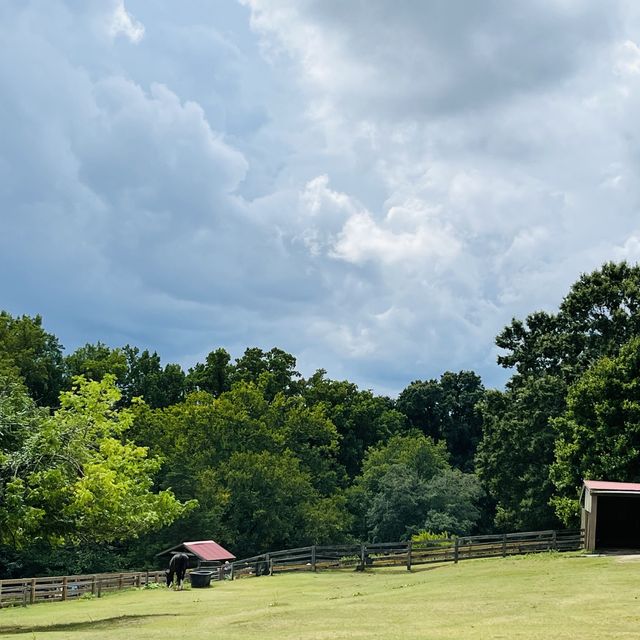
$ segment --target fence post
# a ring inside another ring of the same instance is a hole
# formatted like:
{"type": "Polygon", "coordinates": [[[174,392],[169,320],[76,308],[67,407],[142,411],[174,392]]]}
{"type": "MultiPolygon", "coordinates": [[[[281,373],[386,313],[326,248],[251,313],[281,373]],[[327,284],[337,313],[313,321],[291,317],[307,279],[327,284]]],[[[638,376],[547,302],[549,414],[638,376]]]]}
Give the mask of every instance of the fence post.
{"type": "Polygon", "coordinates": [[[455,538],[454,547],[454,563],[458,564],[459,556],[459,538],[457,537],[455,538]]]}
{"type": "Polygon", "coordinates": [[[557,550],[557,531],[555,530],[553,530],[552,541],[552,546],[553,550],[557,550]]]}
{"type": "Polygon", "coordinates": [[[268,553],[267,555],[269,564],[269,575],[272,576],[273,574],[273,566],[274,568],[273,558],[270,557],[268,553]]]}
{"type": "Polygon", "coordinates": [[[507,534],[503,534],[502,547],[502,556],[505,557],[506,557],[507,551],[507,534]]]}
{"type": "Polygon", "coordinates": [[[102,585],[102,578],[99,578],[97,582],[97,597],[100,598],[101,598],[102,585]]]}
{"type": "Polygon", "coordinates": [[[22,602],[22,606],[26,608],[28,600],[28,596],[30,589],[25,582],[24,584],[23,582],[22,596],[23,594],[22,602]]]}
{"type": "Polygon", "coordinates": [[[231,574],[230,572],[231,580],[233,581],[235,577],[234,576],[234,564],[232,561],[231,566],[231,574]]]}
{"type": "Polygon", "coordinates": [[[412,566],[412,541],[410,540],[408,541],[407,554],[407,570],[411,572],[412,566]]]}
{"type": "Polygon", "coordinates": [[[35,603],[36,589],[36,578],[32,578],[31,580],[30,599],[30,603],[33,604],[35,603]]]}
{"type": "Polygon", "coordinates": [[[316,545],[312,545],[311,550],[311,559],[312,571],[316,572],[316,545]]]}
{"type": "Polygon", "coordinates": [[[364,572],[365,568],[365,567],[366,545],[363,543],[361,544],[360,557],[360,565],[359,570],[364,572]]]}
{"type": "Polygon", "coordinates": [[[64,576],[62,580],[62,599],[64,602],[67,598],[68,580],[67,576],[64,576]]]}

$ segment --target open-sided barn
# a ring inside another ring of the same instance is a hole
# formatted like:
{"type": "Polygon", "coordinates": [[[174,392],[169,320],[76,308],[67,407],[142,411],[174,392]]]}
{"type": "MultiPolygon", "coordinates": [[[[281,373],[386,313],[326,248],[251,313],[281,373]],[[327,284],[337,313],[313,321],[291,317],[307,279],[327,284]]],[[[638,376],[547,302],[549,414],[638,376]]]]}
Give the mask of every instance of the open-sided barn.
{"type": "Polygon", "coordinates": [[[185,542],[156,554],[156,557],[171,556],[172,554],[182,552],[187,553],[197,566],[207,565],[212,566],[218,565],[227,561],[232,562],[236,557],[213,540],[185,542]]]}
{"type": "Polygon", "coordinates": [[[640,549],[640,483],[632,483],[585,480],[582,491],[580,501],[582,509],[581,520],[581,525],[585,532],[585,550],[592,551],[599,549],[640,549]]]}

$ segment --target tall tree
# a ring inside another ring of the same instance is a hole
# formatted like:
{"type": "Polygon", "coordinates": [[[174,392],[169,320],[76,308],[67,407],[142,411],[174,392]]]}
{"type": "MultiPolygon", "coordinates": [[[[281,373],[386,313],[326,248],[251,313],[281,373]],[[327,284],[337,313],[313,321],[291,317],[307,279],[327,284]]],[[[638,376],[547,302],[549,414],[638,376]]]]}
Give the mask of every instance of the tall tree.
{"type": "Polygon", "coordinates": [[[129,404],[134,397],[142,397],[152,408],[166,407],[181,401],[184,397],[185,383],[185,375],[181,367],[176,364],[169,364],[162,368],[160,356],[155,352],[151,353],[147,350],[141,351],[136,347],[126,345],[123,349],[127,362],[127,371],[121,386],[124,404],[129,404]]]}
{"type": "Polygon", "coordinates": [[[43,420],[24,440],[21,446],[5,458],[4,467],[11,475],[5,486],[6,501],[9,506],[1,536],[19,546],[43,539],[53,544],[76,543],[84,541],[103,542],[126,539],[171,522],[196,504],[181,504],[170,491],[152,492],[153,477],[160,467],[160,460],[148,457],[146,449],[123,440],[133,418],[130,409],[114,409],[120,398],[114,376],[108,374],[99,382],[75,378],[73,391],[61,393],[61,406],[53,415],[43,420]]]}
{"type": "Polygon", "coordinates": [[[436,439],[444,441],[451,456],[451,462],[454,467],[467,471],[473,471],[475,451],[482,434],[482,415],[478,406],[484,395],[484,389],[480,377],[470,371],[462,371],[458,373],[446,372],[438,380],[414,381],[401,392],[396,403],[397,409],[406,415],[411,426],[436,439]]]}
{"type": "Polygon", "coordinates": [[[576,524],[579,510],[578,498],[583,479],[589,479],[634,482],[640,481],[640,337],[631,339],[614,358],[604,357],[591,366],[569,389],[566,413],[554,421],[557,437],[555,448],[556,459],[551,469],[551,475],[557,490],[553,500],[557,515],[566,524],[576,524]]]}
{"type": "Polygon", "coordinates": [[[553,376],[528,377],[528,382],[503,392],[489,391],[482,406],[484,417],[484,434],[477,453],[476,470],[487,492],[497,505],[494,525],[503,531],[530,530],[555,527],[557,523],[549,503],[553,490],[549,477],[549,469],[553,459],[554,433],[550,425],[550,419],[561,414],[564,408],[564,385],[553,376]]]}
{"type": "Polygon", "coordinates": [[[444,443],[437,444],[430,438],[416,432],[412,434],[393,436],[388,442],[370,448],[365,457],[362,475],[357,478],[350,492],[352,507],[357,516],[355,533],[360,537],[367,537],[376,540],[394,540],[405,539],[420,530],[427,529],[437,532],[470,533],[480,517],[478,505],[482,492],[476,476],[451,469],[444,443]]]}
{"type": "Polygon", "coordinates": [[[496,337],[496,344],[505,351],[497,360],[503,366],[516,369],[504,395],[493,394],[488,398],[483,411],[485,423],[483,440],[478,452],[478,471],[489,493],[497,501],[496,524],[509,528],[527,528],[554,524],[554,513],[549,504],[553,489],[549,478],[550,468],[554,458],[554,419],[564,414],[567,389],[584,371],[601,357],[615,355],[625,341],[638,334],[640,327],[640,266],[624,263],[607,263],[598,270],[580,277],[563,300],[557,313],[534,312],[523,321],[515,320],[496,337]]]}
{"type": "Polygon", "coordinates": [[[335,425],[340,438],[340,447],[337,459],[345,469],[349,478],[355,477],[360,471],[365,452],[371,446],[386,440],[394,434],[406,432],[406,418],[394,408],[394,404],[388,397],[376,396],[371,392],[359,390],[356,385],[347,381],[336,381],[325,378],[325,370],[319,370],[304,382],[302,393],[309,405],[322,404],[331,422],[335,425]]]}
{"type": "Polygon", "coordinates": [[[70,379],[81,375],[88,379],[99,381],[107,374],[113,374],[120,385],[124,383],[128,369],[127,357],[122,349],[117,348],[113,349],[98,341],[95,345],[88,343],[74,351],[64,359],[68,375],[70,379]]]}
{"type": "Polygon", "coordinates": [[[259,348],[248,348],[241,357],[237,359],[235,364],[231,371],[231,383],[244,382],[252,382],[261,386],[264,390],[267,399],[271,401],[279,392],[288,395],[298,392],[300,374],[295,370],[296,364],[295,357],[280,349],[274,347],[266,353],[259,348]]]}
{"type": "Polygon", "coordinates": [[[30,317],[26,315],[15,318],[5,311],[0,311],[0,358],[13,364],[23,379],[29,392],[39,406],[57,406],[58,396],[63,386],[64,370],[62,348],[57,338],[43,329],[41,316],[30,317]]]}
{"type": "Polygon", "coordinates": [[[204,364],[198,363],[192,368],[190,368],[186,379],[186,387],[189,392],[196,391],[205,391],[217,397],[222,393],[230,390],[232,368],[230,364],[230,354],[224,349],[220,348],[209,353],[204,364]]]}

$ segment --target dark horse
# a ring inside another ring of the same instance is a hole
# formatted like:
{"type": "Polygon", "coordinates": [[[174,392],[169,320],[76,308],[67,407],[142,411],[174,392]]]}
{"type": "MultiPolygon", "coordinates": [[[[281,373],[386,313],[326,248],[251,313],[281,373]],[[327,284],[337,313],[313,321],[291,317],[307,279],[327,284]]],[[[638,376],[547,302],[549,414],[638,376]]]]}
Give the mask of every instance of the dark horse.
{"type": "Polygon", "coordinates": [[[188,564],[188,555],[185,553],[176,553],[170,558],[169,568],[166,572],[167,587],[171,587],[174,582],[174,575],[175,577],[175,582],[180,590],[182,590],[185,576],[188,564]]]}

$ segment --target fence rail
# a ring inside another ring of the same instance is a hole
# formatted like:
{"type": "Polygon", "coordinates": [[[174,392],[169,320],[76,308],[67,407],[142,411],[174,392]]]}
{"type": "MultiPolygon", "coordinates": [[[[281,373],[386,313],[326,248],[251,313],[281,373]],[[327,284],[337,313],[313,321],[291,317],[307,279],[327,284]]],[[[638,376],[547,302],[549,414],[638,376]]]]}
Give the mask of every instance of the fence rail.
{"type": "Polygon", "coordinates": [[[233,562],[231,572],[233,578],[250,577],[292,571],[314,571],[330,569],[355,569],[363,570],[368,567],[403,566],[410,570],[413,566],[431,563],[452,562],[476,558],[502,557],[551,551],[573,551],[583,548],[584,534],[583,530],[547,530],[534,532],[445,538],[423,542],[397,542],[326,546],[317,545],[262,554],[233,562]]]}
{"type": "Polygon", "coordinates": [[[0,608],[9,606],[33,604],[39,602],[63,601],[76,599],[85,594],[90,593],[99,597],[104,593],[121,589],[135,587],[142,587],[148,584],[165,582],[165,571],[146,571],[144,572],[133,572],[64,576],[31,578],[7,579],[0,580],[0,608]]]}
{"type": "MultiPolygon", "coordinates": [[[[584,532],[580,530],[545,531],[452,538],[445,538],[423,542],[399,542],[334,545],[315,545],[266,553],[235,561],[231,564],[211,568],[213,580],[222,580],[229,577],[234,579],[294,571],[312,571],[350,569],[363,570],[370,567],[405,566],[409,570],[414,566],[432,563],[457,562],[468,559],[498,557],[554,551],[568,551],[583,548],[584,532]]],[[[164,583],[165,571],[118,573],[0,580],[0,607],[32,604],[37,602],[73,600],[89,592],[99,597],[103,593],[126,588],[141,587],[153,583],[164,583]]]]}

